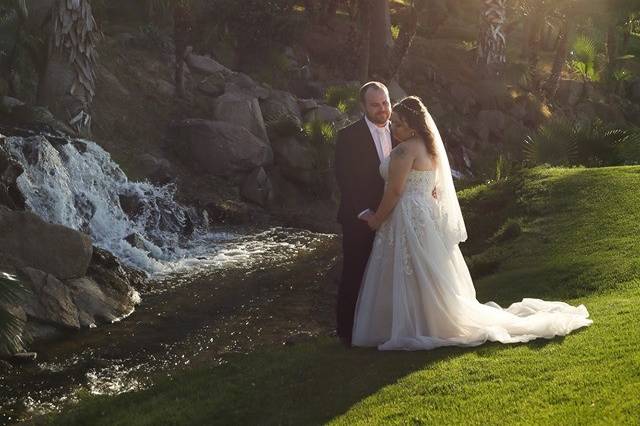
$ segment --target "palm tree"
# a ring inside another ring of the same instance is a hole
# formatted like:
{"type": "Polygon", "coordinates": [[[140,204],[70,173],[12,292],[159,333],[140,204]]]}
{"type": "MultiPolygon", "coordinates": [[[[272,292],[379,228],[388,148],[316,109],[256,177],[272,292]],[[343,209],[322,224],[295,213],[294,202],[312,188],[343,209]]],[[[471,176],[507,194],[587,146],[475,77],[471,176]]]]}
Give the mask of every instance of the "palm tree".
{"type": "Polygon", "coordinates": [[[384,76],[385,81],[391,81],[396,78],[401,65],[408,52],[416,33],[418,24],[418,19],[420,14],[426,5],[426,1],[413,1],[404,11],[401,21],[400,30],[397,39],[390,54],[390,58],[387,62],[388,66],[387,71],[384,76]]]}
{"type": "Polygon", "coordinates": [[[53,0],[51,7],[47,61],[39,81],[38,92],[38,103],[47,106],[56,117],[65,121],[80,134],[85,135],[90,134],[91,117],[90,110],[95,91],[95,70],[97,62],[97,44],[99,32],[93,16],[89,0],[53,0]]]}
{"type": "Polygon", "coordinates": [[[484,65],[489,73],[497,73],[506,61],[506,37],[503,31],[506,19],[506,0],[483,0],[484,4],[481,19],[481,26],[478,43],[477,63],[484,65]]]}
{"type": "Polygon", "coordinates": [[[427,3],[423,0],[411,0],[399,14],[400,28],[397,40],[394,41],[391,35],[391,27],[388,0],[357,0],[357,15],[359,34],[359,40],[357,54],[359,59],[357,67],[357,76],[360,81],[377,80],[388,83],[396,77],[403,60],[409,49],[417,29],[419,13],[427,3]]]}
{"type": "Polygon", "coordinates": [[[567,59],[570,33],[573,26],[573,20],[565,14],[563,14],[555,52],[554,61],[552,67],[551,73],[545,83],[544,88],[548,99],[553,99],[557,91],[562,72],[567,59]]]}
{"type": "Polygon", "coordinates": [[[174,30],[175,64],[175,81],[176,97],[185,98],[184,74],[185,64],[184,60],[188,45],[190,35],[192,31],[193,20],[192,13],[192,5],[190,0],[176,0],[174,6],[173,12],[174,30]]]}
{"type": "Polygon", "coordinates": [[[25,32],[25,24],[28,14],[26,0],[0,0],[0,29],[4,33],[2,42],[0,40],[0,49],[5,54],[4,58],[0,58],[0,77],[5,78],[9,86],[9,94],[12,96],[18,96],[19,88],[17,87],[16,72],[16,67],[18,62],[18,58],[28,51],[28,44],[25,32]]]}
{"type": "Polygon", "coordinates": [[[393,49],[394,43],[391,31],[391,26],[389,6],[388,0],[368,0],[368,13],[370,22],[369,41],[370,39],[369,54],[369,75],[370,79],[384,80],[384,77],[390,56],[391,50],[393,49]]]}
{"type": "Polygon", "coordinates": [[[371,29],[371,14],[369,8],[369,0],[358,0],[358,7],[357,12],[358,18],[358,26],[360,31],[358,55],[357,73],[359,80],[363,83],[369,80],[370,70],[370,53],[371,45],[370,41],[371,29]]]}

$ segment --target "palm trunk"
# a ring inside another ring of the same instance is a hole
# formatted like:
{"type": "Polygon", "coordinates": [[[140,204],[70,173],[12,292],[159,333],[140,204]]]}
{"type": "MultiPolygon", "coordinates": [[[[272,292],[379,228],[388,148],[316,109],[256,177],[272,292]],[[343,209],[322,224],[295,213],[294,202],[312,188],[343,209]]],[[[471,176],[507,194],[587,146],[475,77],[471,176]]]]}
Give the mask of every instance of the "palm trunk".
{"type": "Polygon", "coordinates": [[[175,58],[175,84],[176,96],[180,98],[184,98],[186,94],[184,77],[185,67],[185,55],[187,50],[189,37],[192,23],[191,10],[187,0],[181,0],[176,2],[174,9],[174,36],[175,58]]]}
{"type": "Polygon", "coordinates": [[[627,53],[628,51],[628,47],[631,36],[631,29],[629,24],[625,28],[623,35],[622,46],[622,53],[623,55],[627,53]]]}
{"type": "Polygon", "coordinates": [[[532,21],[529,34],[528,35],[528,64],[529,72],[532,84],[532,90],[537,90],[539,83],[538,68],[539,54],[541,39],[541,32],[545,17],[545,12],[543,6],[539,5],[536,9],[532,17],[532,21]]]}
{"type": "Polygon", "coordinates": [[[360,41],[358,70],[358,74],[359,80],[363,83],[369,80],[370,62],[370,44],[371,22],[371,18],[367,0],[360,0],[359,8],[358,12],[359,16],[360,32],[360,41]]]}
{"type": "Polygon", "coordinates": [[[479,36],[478,51],[476,59],[477,63],[481,64],[489,74],[497,74],[506,61],[506,38],[504,34],[503,29],[506,19],[506,0],[484,0],[485,8],[482,14],[481,21],[482,22],[479,36]]]}
{"type": "Polygon", "coordinates": [[[609,24],[607,31],[607,52],[608,66],[611,70],[615,67],[617,55],[617,26],[614,24],[609,24]]]}
{"type": "Polygon", "coordinates": [[[393,39],[391,33],[390,17],[388,0],[369,0],[370,32],[370,52],[369,75],[370,79],[382,79],[385,74],[393,44],[393,39]]]}
{"type": "Polygon", "coordinates": [[[392,50],[387,65],[388,69],[384,76],[384,82],[387,83],[395,79],[398,73],[404,59],[409,49],[417,31],[418,17],[419,10],[416,10],[413,6],[407,9],[404,21],[400,28],[400,32],[392,50]]]}
{"type": "Polygon", "coordinates": [[[56,0],[51,9],[49,44],[49,52],[46,64],[43,68],[38,88],[38,104],[47,106],[54,115],[72,127],[81,135],[90,135],[91,113],[91,105],[95,92],[95,68],[97,61],[96,45],[99,33],[91,11],[91,6],[88,0],[79,0],[71,2],[66,0],[56,0]]]}
{"type": "Polygon", "coordinates": [[[559,82],[568,52],[568,43],[570,31],[571,20],[569,17],[565,16],[559,33],[556,52],[551,73],[545,84],[545,90],[547,94],[547,98],[550,100],[554,98],[558,88],[559,82]]]}

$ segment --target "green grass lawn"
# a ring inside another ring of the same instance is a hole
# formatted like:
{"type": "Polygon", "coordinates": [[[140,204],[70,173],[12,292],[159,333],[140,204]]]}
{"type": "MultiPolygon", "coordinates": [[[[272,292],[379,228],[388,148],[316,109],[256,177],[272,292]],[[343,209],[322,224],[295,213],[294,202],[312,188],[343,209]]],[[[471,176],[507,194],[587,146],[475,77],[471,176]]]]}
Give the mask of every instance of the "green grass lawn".
{"type": "Polygon", "coordinates": [[[480,301],[494,300],[505,305],[527,296],[587,305],[595,324],[563,338],[513,345],[488,344],[474,349],[445,348],[427,352],[381,353],[371,349],[345,349],[328,337],[287,347],[268,348],[246,355],[231,356],[226,364],[180,373],[170,378],[158,378],[152,389],[111,397],[86,397],[61,415],[45,420],[55,424],[131,425],[144,424],[464,424],[639,424],[640,414],[640,207],[640,166],[593,169],[535,169],[509,182],[474,188],[462,191],[463,207],[469,219],[471,242],[465,251],[472,263],[492,261],[494,270],[475,281],[480,301]],[[519,235],[493,244],[491,237],[508,218],[517,219],[523,225],[519,235]]]}

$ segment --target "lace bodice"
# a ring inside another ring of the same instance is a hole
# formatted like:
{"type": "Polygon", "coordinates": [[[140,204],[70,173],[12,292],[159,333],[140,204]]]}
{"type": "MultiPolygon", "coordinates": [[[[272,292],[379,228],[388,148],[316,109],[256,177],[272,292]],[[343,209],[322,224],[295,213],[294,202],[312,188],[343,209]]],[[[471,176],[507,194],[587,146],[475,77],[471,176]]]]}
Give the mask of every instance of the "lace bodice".
{"type": "MultiPolygon", "coordinates": [[[[408,173],[405,189],[405,193],[402,195],[419,195],[421,194],[430,195],[436,183],[436,173],[432,170],[426,171],[412,170],[408,173]]],[[[379,171],[385,182],[388,182],[388,177],[390,161],[390,157],[387,157],[381,162],[379,171]]]]}

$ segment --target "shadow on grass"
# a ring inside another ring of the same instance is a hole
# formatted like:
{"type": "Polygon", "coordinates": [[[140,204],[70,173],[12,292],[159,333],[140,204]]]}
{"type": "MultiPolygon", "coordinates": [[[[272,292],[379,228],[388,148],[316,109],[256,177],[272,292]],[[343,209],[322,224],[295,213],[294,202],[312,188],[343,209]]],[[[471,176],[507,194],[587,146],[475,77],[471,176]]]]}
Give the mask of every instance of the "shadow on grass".
{"type": "Polygon", "coordinates": [[[181,372],[172,377],[159,377],[152,388],[113,397],[84,397],[78,406],[67,411],[64,415],[50,419],[53,424],[215,424],[319,424],[343,414],[360,401],[416,371],[431,368],[441,362],[474,350],[474,348],[443,348],[432,351],[406,352],[380,352],[372,348],[360,348],[346,349],[333,338],[321,338],[316,340],[282,348],[269,348],[246,355],[235,355],[228,357],[224,365],[181,372]]]}

